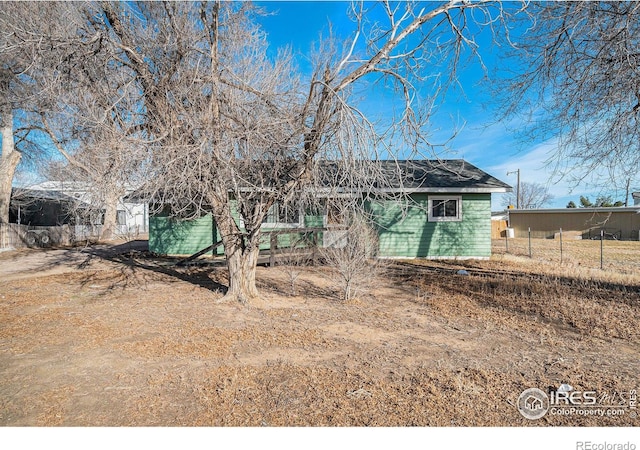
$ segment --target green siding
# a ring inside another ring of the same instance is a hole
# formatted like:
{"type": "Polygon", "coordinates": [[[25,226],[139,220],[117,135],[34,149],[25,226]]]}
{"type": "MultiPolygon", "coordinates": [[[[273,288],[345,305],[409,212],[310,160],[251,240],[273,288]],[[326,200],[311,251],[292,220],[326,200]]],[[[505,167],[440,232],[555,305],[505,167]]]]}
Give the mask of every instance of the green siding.
{"type": "MultiPolygon", "coordinates": [[[[490,216],[491,198],[490,194],[462,194],[462,222],[428,222],[428,194],[413,194],[414,207],[402,208],[397,202],[385,201],[368,204],[369,210],[378,218],[377,225],[380,238],[380,255],[386,257],[468,258],[491,257],[491,227],[490,216]]],[[[150,216],[149,251],[160,254],[181,255],[192,255],[216,241],[219,234],[213,225],[211,214],[192,221],[180,221],[163,216],[150,216]]],[[[323,227],[323,216],[315,214],[305,214],[304,227],[323,227]]],[[[287,247],[291,240],[301,235],[278,235],[278,247],[287,247]]],[[[262,237],[261,249],[269,249],[269,236],[262,237]]],[[[216,254],[224,254],[221,246],[216,254]]],[[[234,207],[234,215],[238,217],[234,207]]]]}
{"type": "MultiPolygon", "coordinates": [[[[219,232],[213,225],[212,216],[209,214],[198,219],[185,221],[158,215],[149,217],[149,251],[164,255],[191,255],[214,243],[218,240],[219,232]]],[[[282,248],[289,246],[292,241],[301,245],[300,240],[302,236],[300,233],[284,234],[278,236],[278,246],[282,248]]],[[[304,220],[304,227],[321,227],[323,222],[323,216],[305,215],[304,220]]],[[[266,250],[270,249],[270,235],[263,235],[261,239],[260,250],[266,250]]],[[[239,222],[239,215],[234,204],[231,209],[235,219],[239,222]]],[[[214,250],[213,254],[224,255],[224,248],[220,247],[214,250]]],[[[269,228],[262,231],[270,231],[269,228]]]]}
{"type": "Polygon", "coordinates": [[[414,194],[413,199],[416,204],[405,210],[395,202],[388,201],[373,203],[370,206],[376,220],[380,238],[380,255],[387,257],[416,257],[441,258],[490,257],[491,251],[490,194],[462,194],[462,222],[428,222],[428,194],[414,194]]]}
{"type": "Polygon", "coordinates": [[[165,216],[151,216],[149,219],[149,250],[155,253],[165,255],[191,255],[212,244],[215,238],[215,231],[213,224],[211,215],[207,215],[198,219],[186,221],[183,221],[165,216]]]}

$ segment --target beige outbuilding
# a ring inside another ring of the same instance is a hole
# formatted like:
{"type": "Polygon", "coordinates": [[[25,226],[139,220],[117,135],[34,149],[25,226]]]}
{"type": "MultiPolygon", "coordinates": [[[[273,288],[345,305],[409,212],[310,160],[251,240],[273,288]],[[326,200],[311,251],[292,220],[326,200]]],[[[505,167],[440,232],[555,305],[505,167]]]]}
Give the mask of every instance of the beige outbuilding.
{"type": "Polygon", "coordinates": [[[584,239],[599,239],[602,230],[606,239],[631,240],[640,240],[640,206],[633,207],[581,208],[509,210],[509,227],[513,229],[516,238],[523,238],[528,236],[529,228],[531,232],[531,236],[537,238],[553,238],[562,229],[563,233],[584,239]]]}

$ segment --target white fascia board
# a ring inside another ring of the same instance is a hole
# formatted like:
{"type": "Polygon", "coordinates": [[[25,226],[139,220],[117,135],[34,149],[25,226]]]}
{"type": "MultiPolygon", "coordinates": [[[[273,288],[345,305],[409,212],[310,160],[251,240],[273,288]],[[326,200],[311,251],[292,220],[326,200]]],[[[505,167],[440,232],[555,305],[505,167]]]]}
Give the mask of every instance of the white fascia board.
{"type": "MultiPolygon", "coordinates": [[[[503,193],[512,192],[512,188],[503,188],[499,187],[489,188],[458,188],[454,187],[448,188],[426,187],[428,188],[414,188],[400,189],[396,188],[370,189],[370,193],[395,194],[431,193],[433,194],[454,194],[477,193],[503,193]]],[[[311,189],[310,192],[314,192],[319,196],[328,196],[332,195],[347,196],[352,196],[366,191],[362,190],[339,188],[322,188],[315,190],[311,189]]],[[[240,188],[239,192],[258,192],[253,188],[240,188]]],[[[266,192],[272,192],[275,190],[263,188],[261,191],[266,192]]]]}
{"type": "Polygon", "coordinates": [[[428,188],[418,188],[396,189],[380,189],[374,190],[374,192],[387,193],[426,193],[443,194],[476,193],[504,193],[513,191],[509,188],[494,187],[496,188],[458,188],[454,187],[448,188],[426,187],[428,188]]]}

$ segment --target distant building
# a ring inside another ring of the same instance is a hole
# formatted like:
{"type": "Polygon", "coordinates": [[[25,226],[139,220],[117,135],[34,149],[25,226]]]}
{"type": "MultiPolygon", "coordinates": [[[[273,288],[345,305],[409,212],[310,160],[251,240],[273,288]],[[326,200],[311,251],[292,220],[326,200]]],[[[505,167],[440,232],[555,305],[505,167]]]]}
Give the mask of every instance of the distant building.
{"type": "MultiPolygon", "coordinates": [[[[39,226],[53,226],[66,224],[98,226],[102,225],[102,215],[98,213],[87,222],[87,218],[80,219],[78,215],[82,210],[85,204],[87,210],[92,202],[91,194],[86,184],[78,182],[58,181],[47,181],[25,188],[13,188],[10,216],[10,222],[24,225],[39,226]]],[[[130,194],[135,190],[127,189],[126,194],[120,201],[118,205],[116,234],[143,233],[148,232],[149,210],[148,203],[135,199],[130,194]]]]}
{"type": "Polygon", "coordinates": [[[576,236],[584,239],[599,238],[601,231],[605,232],[605,238],[624,240],[639,240],[640,226],[640,206],[628,207],[573,208],[551,209],[518,210],[514,209],[509,210],[509,227],[514,229],[515,238],[523,238],[528,236],[529,228],[534,238],[554,238],[559,231],[570,232],[576,236]]]}

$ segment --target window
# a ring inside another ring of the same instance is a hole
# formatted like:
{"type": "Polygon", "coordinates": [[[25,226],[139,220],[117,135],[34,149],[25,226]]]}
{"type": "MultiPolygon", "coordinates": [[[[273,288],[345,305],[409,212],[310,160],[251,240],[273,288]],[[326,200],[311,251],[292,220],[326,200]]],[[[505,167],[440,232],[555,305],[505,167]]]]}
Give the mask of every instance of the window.
{"type": "Polygon", "coordinates": [[[278,203],[274,203],[270,208],[263,220],[261,224],[265,227],[298,227],[302,223],[300,211],[298,208],[286,205],[282,205],[278,203]]]}
{"type": "Polygon", "coordinates": [[[346,223],[344,215],[342,209],[337,205],[333,203],[328,203],[327,201],[325,212],[326,216],[325,221],[326,226],[338,226],[343,225],[346,223]]]}
{"type": "Polygon", "coordinates": [[[126,225],[126,211],[124,210],[117,210],[116,223],[118,225],[126,225]]]}
{"type": "Polygon", "coordinates": [[[429,209],[428,214],[428,220],[431,222],[462,221],[462,202],[461,197],[454,197],[435,196],[429,197],[428,204],[429,209]]]}

